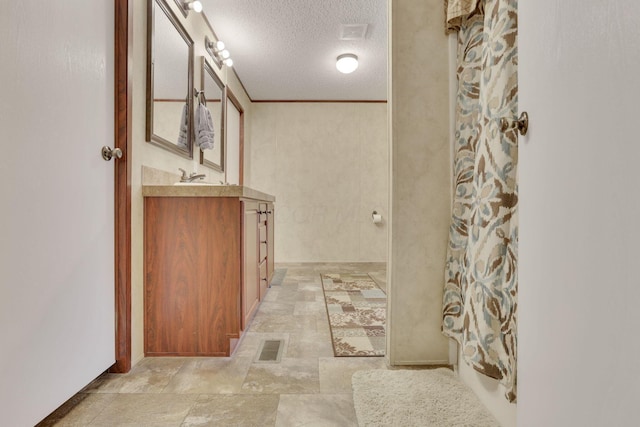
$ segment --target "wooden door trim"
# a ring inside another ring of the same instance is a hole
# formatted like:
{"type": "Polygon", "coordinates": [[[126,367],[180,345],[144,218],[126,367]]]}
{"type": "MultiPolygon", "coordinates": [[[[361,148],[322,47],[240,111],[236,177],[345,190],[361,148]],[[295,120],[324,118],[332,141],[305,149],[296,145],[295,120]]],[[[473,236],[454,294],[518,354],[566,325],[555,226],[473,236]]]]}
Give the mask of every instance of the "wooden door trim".
{"type": "Polygon", "coordinates": [[[115,12],[115,50],[114,54],[115,70],[115,82],[114,125],[115,137],[114,146],[122,149],[123,157],[115,162],[115,360],[115,364],[110,368],[110,372],[125,373],[131,369],[131,180],[131,163],[132,146],[131,142],[132,114],[131,95],[132,85],[131,76],[132,34],[133,22],[132,3],[128,0],[114,0],[115,12]]]}

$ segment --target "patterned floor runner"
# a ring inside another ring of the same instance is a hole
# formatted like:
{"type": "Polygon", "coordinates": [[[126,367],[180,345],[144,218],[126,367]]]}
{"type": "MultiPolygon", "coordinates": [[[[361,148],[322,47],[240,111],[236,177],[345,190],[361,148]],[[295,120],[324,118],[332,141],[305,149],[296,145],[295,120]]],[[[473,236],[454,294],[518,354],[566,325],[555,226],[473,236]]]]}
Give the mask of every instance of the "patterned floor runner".
{"type": "Polygon", "coordinates": [[[331,332],[335,357],[358,356],[384,356],[386,343],[385,333],[386,313],[386,295],[367,274],[351,273],[347,274],[322,274],[321,277],[331,332]]]}

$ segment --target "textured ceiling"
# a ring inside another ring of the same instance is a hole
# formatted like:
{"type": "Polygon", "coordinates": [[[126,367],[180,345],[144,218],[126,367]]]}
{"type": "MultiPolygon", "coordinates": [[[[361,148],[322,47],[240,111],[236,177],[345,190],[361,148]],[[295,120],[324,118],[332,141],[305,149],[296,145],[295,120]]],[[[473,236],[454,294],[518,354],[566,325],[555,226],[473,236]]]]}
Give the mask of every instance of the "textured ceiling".
{"type": "Polygon", "coordinates": [[[218,37],[225,42],[234,62],[233,67],[253,100],[387,100],[387,0],[201,0],[207,17],[218,37]],[[344,53],[355,53],[359,59],[359,68],[351,74],[342,74],[335,69],[336,56],[344,53]],[[363,40],[340,40],[342,24],[368,24],[366,36],[363,40]]]}

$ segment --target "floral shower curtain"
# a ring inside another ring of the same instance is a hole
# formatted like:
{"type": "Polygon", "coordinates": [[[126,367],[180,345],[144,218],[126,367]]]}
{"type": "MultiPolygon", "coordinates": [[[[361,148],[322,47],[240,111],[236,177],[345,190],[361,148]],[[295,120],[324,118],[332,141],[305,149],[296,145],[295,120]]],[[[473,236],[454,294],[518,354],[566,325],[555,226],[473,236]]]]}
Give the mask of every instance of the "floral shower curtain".
{"type": "Polygon", "coordinates": [[[517,224],[517,188],[516,177],[517,155],[517,136],[515,130],[501,132],[499,120],[503,117],[512,118],[517,117],[517,0],[445,0],[447,15],[447,31],[457,31],[458,44],[457,61],[458,89],[456,111],[454,178],[455,187],[445,277],[443,309],[443,334],[459,341],[463,360],[477,371],[501,381],[507,388],[506,398],[510,401],[516,401],[517,224]]]}

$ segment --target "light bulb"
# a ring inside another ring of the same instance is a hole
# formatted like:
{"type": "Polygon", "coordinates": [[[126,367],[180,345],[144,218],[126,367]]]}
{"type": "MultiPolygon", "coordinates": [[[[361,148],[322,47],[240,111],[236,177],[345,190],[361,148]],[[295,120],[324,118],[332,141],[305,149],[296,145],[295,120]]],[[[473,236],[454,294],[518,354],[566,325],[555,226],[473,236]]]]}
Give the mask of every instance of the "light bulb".
{"type": "Polygon", "coordinates": [[[224,42],[219,40],[220,41],[217,41],[215,45],[216,51],[221,51],[225,49],[225,45],[224,42]]]}
{"type": "Polygon", "coordinates": [[[223,61],[223,63],[228,67],[232,67],[233,65],[233,60],[230,58],[228,58],[223,61]]]}
{"type": "Polygon", "coordinates": [[[187,1],[186,4],[187,8],[188,8],[195,11],[193,12],[200,13],[203,9],[202,3],[198,0],[195,0],[193,1],[187,1]]]}
{"type": "Polygon", "coordinates": [[[230,57],[230,53],[227,49],[223,50],[220,54],[223,59],[226,59],[230,57]]]}
{"type": "Polygon", "coordinates": [[[342,73],[346,74],[351,73],[358,68],[358,57],[354,54],[344,54],[337,57],[336,68],[342,73]]]}

